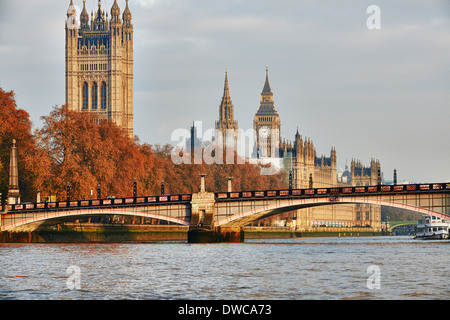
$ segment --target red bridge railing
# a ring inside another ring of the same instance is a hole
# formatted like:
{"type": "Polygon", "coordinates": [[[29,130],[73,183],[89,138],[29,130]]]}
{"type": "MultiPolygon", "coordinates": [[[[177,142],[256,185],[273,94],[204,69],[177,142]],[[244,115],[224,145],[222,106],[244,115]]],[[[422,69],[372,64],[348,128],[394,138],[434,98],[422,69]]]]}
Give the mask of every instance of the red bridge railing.
{"type": "MultiPolygon", "coordinates": [[[[368,194],[403,194],[414,193],[437,192],[450,192],[450,183],[433,183],[431,184],[415,184],[393,185],[361,186],[357,186],[322,188],[296,189],[270,190],[258,190],[231,192],[217,192],[215,195],[217,201],[227,201],[239,199],[275,198],[296,197],[333,197],[368,194]]],[[[66,210],[97,207],[114,207],[144,205],[159,205],[164,204],[187,203],[191,202],[192,194],[182,194],[180,195],[170,195],[116,198],[66,201],[35,203],[26,203],[11,205],[0,206],[0,211],[15,212],[62,210],[66,210]]]]}
{"type": "MultiPolygon", "coordinates": [[[[83,208],[102,207],[132,206],[141,205],[155,205],[165,203],[189,203],[191,200],[191,194],[182,194],[180,195],[170,195],[152,196],[138,197],[116,198],[99,199],[81,200],[37,203],[26,203],[4,206],[8,212],[39,211],[58,210],[66,210],[83,208]]],[[[3,207],[0,205],[0,211],[3,211],[3,207]]]]}
{"type": "Polygon", "coordinates": [[[266,198],[301,197],[311,197],[313,196],[334,197],[367,194],[396,194],[428,192],[441,192],[450,191],[450,183],[435,183],[431,184],[416,184],[394,185],[361,186],[342,187],[320,188],[298,189],[270,190],[258,190],[234,192],[221,192],[215,193],[217,201],[233,199],[266,198]]]}

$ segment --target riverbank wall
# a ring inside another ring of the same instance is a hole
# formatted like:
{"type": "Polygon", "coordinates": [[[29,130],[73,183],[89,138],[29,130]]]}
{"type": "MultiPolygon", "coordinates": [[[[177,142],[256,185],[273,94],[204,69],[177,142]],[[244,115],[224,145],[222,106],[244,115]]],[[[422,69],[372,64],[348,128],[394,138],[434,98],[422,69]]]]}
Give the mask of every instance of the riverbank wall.
{"type": "MultiPolygon", "coordinates": [[[[101,243],[124,242],[151,242],[170,241],[183,242],[188,241],[188,235],[189,227],[185,226],[165,225],[112,225],[92,224],[73,224],[64,226],[64,228],[50,228],[41,230],[22,232],[0,232],[0,243],[101,243]]],[[[320,237],[349,237],[380,236],[385,234],[365,228],[316,228],[312,230],[302,231],[294,231],[288,228],[274,227],[244,227],[244,237],[246,240],[257,239],[272,239],[320,237]]]]}
{"type": "Polygon", "coordinates": [[[124,242],[172,241],[187,241],[187,235],[188,227],[182,226],[161,226],[138,225],[112,225],[90,224],[85,224],[81,225],[72,225],[59,230],[54,228],[33,231],[13,232],[4,232],[0,233],[0,243],[101,243],[124,242]]]}
{"type": "Polygon", "coordinates": [[[282,238],[297,238],[320,237],[350,237],[375,236],[390,235],[385,233],[367,228],[334,228],[328,227],[318,228],[314,228],[310,230],[293,230],[286,228],[262,227],[244,227],[245,239],[259,239],[282,238]]]}

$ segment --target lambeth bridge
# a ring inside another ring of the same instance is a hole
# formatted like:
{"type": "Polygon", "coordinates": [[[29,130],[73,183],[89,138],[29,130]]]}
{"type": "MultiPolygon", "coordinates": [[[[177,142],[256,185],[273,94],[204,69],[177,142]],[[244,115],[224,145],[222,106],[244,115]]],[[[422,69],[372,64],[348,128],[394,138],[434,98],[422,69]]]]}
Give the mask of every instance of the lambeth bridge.
{"type": "Polygon", "coordinates": [[[256,220],[289,211],[311,207],[344,204],[370,204],[394,207],[443,218],[450,218],[450,183],[387,185],[326,188],[238,191],[240,192],[206,192],[204,186],[203,176],[199,193],[188,194],[133,197],[122,198],[15,204],[0,206],[0,224],[2,233],[8,231],[35,230],[79,218],[103,215],[126,215],[158,219],[189,227],[193,234],[204,232],[212,239],[226,238],[237,231],[237,237],[243,239],[242,227],[256,220]]]}

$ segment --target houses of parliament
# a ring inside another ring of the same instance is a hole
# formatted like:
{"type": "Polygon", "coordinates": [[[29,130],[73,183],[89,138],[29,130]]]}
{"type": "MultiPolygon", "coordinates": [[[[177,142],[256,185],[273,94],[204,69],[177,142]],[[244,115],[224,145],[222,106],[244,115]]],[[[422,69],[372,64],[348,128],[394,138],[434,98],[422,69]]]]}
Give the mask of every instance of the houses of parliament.
{"type": "MultiPolygon", "coordinates": [[[[335,147],[331,147],[330,154],[318,156],[313,142],[310,137],[304,137],[297,131],[292,142],[281,138],[281,117],[275,106],[273,92],[269,82],[268,68],[266,66],[266,75],[261,94],[260,105],[254,116],[253,124],[254,140],[256,144],[256,150],[255,155],[258,159],[278,161],[281,170],[291,179],[293,188],[323,188],[347,186],[364,186],[380,184],[380,162],[374,159],[370,161],[370,166],[366,167],[358,160],[352,159],[350,167],[346,166],[345,172],[337,173],[337,155],[335,147]]],[[[368,227],[375,231],[381,231],[381,206],[357,204],[355,205],[334,205],[298,210],[295,218],[296,224],[295,228],[303,230],[310,230],[316,227],[368,227]]],[[[236,145],[235,139],[239,139],[239,133],[238,123],[234,118],[234,107],[231,99],[227,71],[225,77],[224,93],[219,108],[219,120],[215,122],[215,128],[221,132],[223,147],[236,145]],[[226,141],[227,138],[234,141],[226,141]]]]}
{"type": "MultiPolygon", "coordinates": [[[[76,13],[76,8],[71,0],[67,12],[65,31],[65,91],[66,106],[73,111],[93,113],[98,121],[111,121],[122,127],[129,136],[133,138],[133,31],[132,16],[127,1],[123,13],[115,0],[109,13],[103,9],[100,0],[96,10],[88,14],[85,0],[80,15],[76,13]]],[[[266,67],[265,79],[261,93],[260,105],[254,117],[253,126],[256,145],[255,156],[259,159],[277,160],[284,172],[291,177],[293,188],[375,185],[380,177],[380,163],[373,159],[368,167],[364,167],[360,161],[352,160],[350,167],[338,177],[337,166],[337,154],[335,148],[331,147],[330,154],[318,156],[313,142],[310,137],[302,137],[297,130],[292,141],[281,138],[281,116],[276,109],[274,95],[269,82],[268,68],[266,67]]],[[[376,231],[381,229],[381,211],[379,206],[359,205],[333,205],[299,210],[296,214],[296,229],[309,229],[321,226],[336,226],[349,227],[358,226],[369,227],[376,231]]],[[[232,140],[238,139],[238,123],[234,118],[234,107],[231,99],[227,74],[226,72],[223,97],[219,107],[219,118],[213,126],[225,136],[233,131],[232,140]]]]}
{"type": "Polygon", "coordinates": [[[133,32],[132,15],[128,6],[128,0],[122,14],[116,0],[111,7],[110,14],[102,8],[100,0],[96,10],[89,15],[86,9],[86,0],[83,0],[83,9],[78,17],[76,7],[71,0],[67,12],[65,27],[65,95],[66,105],[70,110],[82,112],[92,112],[98,121],[112,121],[125,130],[129,137],[133,137],[133,32]]]}

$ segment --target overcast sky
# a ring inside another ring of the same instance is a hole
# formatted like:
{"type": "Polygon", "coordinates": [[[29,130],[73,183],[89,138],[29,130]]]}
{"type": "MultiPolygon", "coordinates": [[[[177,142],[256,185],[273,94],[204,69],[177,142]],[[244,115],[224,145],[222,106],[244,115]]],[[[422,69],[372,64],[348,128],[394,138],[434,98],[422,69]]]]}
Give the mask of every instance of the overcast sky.
{"type": "MultiPolygon", "coordinates": [[[[370,0],[303,0],[129,0],[129,6],[133,17],[134,33],[134,131],[144,143],[170,143],[171,133],[178,128],[189,128],[193,121],[202,121],[204,130],[212,128],[219,115],[219,106],[223,92],[225,69],[228,73],[230,93],[239,127],[245,130],[252,128],[254,115],[258,107],[267,64],[276,107],[280,113],[282,137],[293,139],[297,129],[305,136],[310,136],[319,155],[329,155],[331,146],[335,144],[339,168],[355,157],[368,166],[372,157],[379,159],[386,180],[392,180],[392,172],[396,167],[399,180],[422,182],[450,181],[450,6],[446,0],[370,0]],[[366,23],[371,14],[366,12],[369,5],[377,5],[381,10],[381,29],[369,30],[366,23]]],[[[18,105],[29,112],[35,127],[41,126],[40,116],[48,114],[53,106],[64,104],[65,94],[64,20],[70,0],[0,0],[0,88],[15,91],[18,105]]],[[[109,12],[114,0],[102,0],[102,7],[109,12]]],[[[87,0],[86,5],[89,12],[97,7],[97,1],[87,0]]],[[[126,0],[117,0],[122,13],[126,0]]],[[[82,0],[73,0],[76,6],[82,8],[82,0]]]]}

